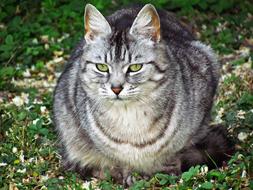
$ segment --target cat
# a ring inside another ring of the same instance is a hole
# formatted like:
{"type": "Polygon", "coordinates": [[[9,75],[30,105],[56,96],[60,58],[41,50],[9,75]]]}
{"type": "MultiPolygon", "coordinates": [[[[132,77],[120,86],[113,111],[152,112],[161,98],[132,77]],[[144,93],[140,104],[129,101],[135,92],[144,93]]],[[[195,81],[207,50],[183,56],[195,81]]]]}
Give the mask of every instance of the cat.
{"type": "Polygon", "coordinates": [[[116,181],[129,185],[133,179],[131,177],[131,172],[138,172],[144,176],[150,176],[158,172],[164,172],[170,174],[179,174],[195,164],[205,164],[212,168],[220,166],[233,153],[233,146],[227,137],[226,132],[222,126],[209,126],[211,120],[210,113],[219,78],[220,67],[213,50],[196,39],[193,34],[170,13],[162,10],[157,11],[153,5],[147,4],[142,8],[137,7],[119,10],[106,18],[91,4],[87,4],[85,8],[85,33],[84,37],[73,52],[69,61],[59,79],[54,94],[53,114],[55,124],[63,150],[62,156],[66,165],[78,171],[83,177],[92,176],[103,178],[103,171],[108,170],[116,181]]]}

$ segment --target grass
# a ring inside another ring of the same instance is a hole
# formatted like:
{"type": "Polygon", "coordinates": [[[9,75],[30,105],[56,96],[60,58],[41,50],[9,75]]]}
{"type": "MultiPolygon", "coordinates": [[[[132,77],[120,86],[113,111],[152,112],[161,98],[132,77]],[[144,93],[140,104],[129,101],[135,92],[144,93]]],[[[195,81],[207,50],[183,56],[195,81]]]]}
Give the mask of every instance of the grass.
{"type": "MultiPolygon", "coordinates": [[[[69,57],[71,50],[83,35],[83,24],[82,19],[85,2],[75,1],[55,1],[47,0],[34,2],[30,1],[22,1],[18,3],[13,0],[0,2],[0,117],[0,190],[11,189],[109,189],[124,189],[119,185],[115,184],[109,175],[107,180],[100,181],[95,179],[84,183],[76,173],[63,170],[57,148],[57,136],[51,119],[52,101],[52,92],[63,65],[69,57]]],[[[253,63],[253,4],[248,1],[241,1],[237,0],[231,1],[224,0],[216,1],[199,1],[159,0],[153,1],[156,6],[173,11],[191,26],[198,38],[212,46],[217,53],[222,64],[222,76],[220,82],[219,92],[213,109],[214,122],[222,122],[227,127],[232,138],[236,144],[236,152],[227,164],[214,170],[210,170],[205,166],[196,166],[179,176],[172,176],[164,174],[157,174],[147,181],[139,179],[129,190],[146,189],[253,189],[253,63]]],[[[126,0],[121,1],[121,3],[98,0],[93,0],[92,3],[107,15],[122,6],[129,4],[126,0]]]]}

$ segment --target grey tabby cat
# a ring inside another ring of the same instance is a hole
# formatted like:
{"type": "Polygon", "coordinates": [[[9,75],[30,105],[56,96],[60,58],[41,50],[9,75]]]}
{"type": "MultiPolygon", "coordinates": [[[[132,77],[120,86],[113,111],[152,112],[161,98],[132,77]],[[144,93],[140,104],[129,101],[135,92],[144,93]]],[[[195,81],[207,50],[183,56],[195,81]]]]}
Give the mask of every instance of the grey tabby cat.
{"type": "Polygon", "coordinates": [[[109,170],[115,180],[129,184],[130,174],[134,171],[149,176],[157,172],[162,172],[178,174],[196,164],[206,164],[210,167],[218,166],[232,153],[233,148],[221,126],[209,126],[210,118],[210,112],[219,77],[219,65],[211,48],[201,43],[173,16],[165,11],[158,11],[150,4],[145,5],[140,11],[139,7],[119,10],[106,19],[94,6],[87,4],[85,10],[85,37],[76,48],[70,60],[58,81],[54,96],[54,120],[64,149],[63,156],[66,165],[78,170],[83,176],[87,176],[89,171],[92,176],[103,177],[103,170],[109,170]]]}

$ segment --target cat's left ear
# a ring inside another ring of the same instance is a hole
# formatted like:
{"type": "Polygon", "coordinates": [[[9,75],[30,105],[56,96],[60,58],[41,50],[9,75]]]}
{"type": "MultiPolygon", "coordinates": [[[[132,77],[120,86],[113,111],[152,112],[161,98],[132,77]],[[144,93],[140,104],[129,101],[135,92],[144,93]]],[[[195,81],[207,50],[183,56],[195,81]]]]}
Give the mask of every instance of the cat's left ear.
{"type": "Polygon", "coordinates": [[[151,41],[159,42],[160,40],[160,19],[158,14],[155,8],[152,4],[147,4],[141,9],[133,23],[130,29],[130,34],[138,38],[145,38],[153,40],[151,41]]]}
{"type": "Polygon", "coordinates": [[[85,26],[85,39],[87,43],[90,43],[94,41],[98,38],[100,37],[104,37],[110,34],[111,32],[111,28],[109,24],[105,18],[93,5],[89,4],[87,4],[85,8],[84,18],[85,26]]]}

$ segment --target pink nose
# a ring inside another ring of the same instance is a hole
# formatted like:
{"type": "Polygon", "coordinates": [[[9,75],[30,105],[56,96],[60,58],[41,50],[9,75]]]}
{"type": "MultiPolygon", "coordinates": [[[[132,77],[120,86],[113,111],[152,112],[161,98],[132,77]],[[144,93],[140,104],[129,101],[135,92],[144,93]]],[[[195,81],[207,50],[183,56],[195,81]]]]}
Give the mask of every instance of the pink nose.
{"type": "Polygon", "coordinates": [[[117,86],[119,87],[111,87],[112,91],[117,95],[119,95],[120,91],[121,92],[123,88],[122,86],[117,86]]]}

